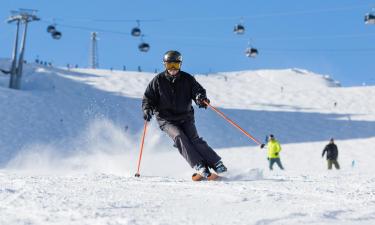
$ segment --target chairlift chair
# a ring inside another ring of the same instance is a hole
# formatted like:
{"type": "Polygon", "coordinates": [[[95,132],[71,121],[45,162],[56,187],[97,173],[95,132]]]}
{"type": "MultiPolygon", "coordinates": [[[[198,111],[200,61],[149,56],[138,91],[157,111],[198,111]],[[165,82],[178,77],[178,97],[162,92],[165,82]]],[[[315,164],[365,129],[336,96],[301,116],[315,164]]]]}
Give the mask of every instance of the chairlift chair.
{"type": "Polygon", "coordinates": [[[50,33],[52,33],[56,31],[56,29],[54,25],[49,25],[47,28],[47,32],[50,33]]]}
{"type": "Polygon", "coordinates": [[[52,38],[57,40],[61,38],[62,34],[62,33],[58,31],[54,31],[51,35],[52,35],[52,38]]]}
{"type": "Polygon", "coordinates": [[[137,37],[141,35],[141,29],[138,27],[136,27],[132,29],[131,34],[133,36],[137,37]]]}
{"type": "Polygon", "coordinates": [[[258,54],[258,50],[255,48],[247,48],[245,52],[246,56],[249,57],[255,58],[258,54]]]}
{"type": "Polygon", "coordinates": [[[137,26],[132,29],[131,34],[133,36],[137,37],[141,36],[140,21],[138,20],[136,20],[137,24],[137,26]]]}
{"type": "Polygon", "coordinates": [[[139,44],[138,49],[142,52],[148,52],[150,48],[150,45],[148,43],[142,42],[143,43],[139,44]]]}
{"type": "Polygon", "coordinates": [[[240,24],[236,24],[234,28],[234,33],[239,34],[244,34],[245,30],[245,27],[244,26],[240,24]]]}
{"type": "Polygon", "coordinates": [[[365,19],[364,17],[365,24],[375,24],[375,15],[372,13],[368,13],[365,15],[365,19]]]}

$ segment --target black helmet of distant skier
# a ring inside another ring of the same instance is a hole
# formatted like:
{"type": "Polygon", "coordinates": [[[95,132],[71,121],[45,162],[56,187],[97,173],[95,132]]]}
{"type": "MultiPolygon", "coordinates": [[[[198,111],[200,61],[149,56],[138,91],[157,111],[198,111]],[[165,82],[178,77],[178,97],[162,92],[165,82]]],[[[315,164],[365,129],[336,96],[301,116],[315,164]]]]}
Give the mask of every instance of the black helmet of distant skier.
{"type": "Polygon", "coordinates": [[[171,51],[167,51],[164,55],[163,60],[165,62],[182,62],[182,56],[180,52],[173,50],[169,50],[171,51]]]}

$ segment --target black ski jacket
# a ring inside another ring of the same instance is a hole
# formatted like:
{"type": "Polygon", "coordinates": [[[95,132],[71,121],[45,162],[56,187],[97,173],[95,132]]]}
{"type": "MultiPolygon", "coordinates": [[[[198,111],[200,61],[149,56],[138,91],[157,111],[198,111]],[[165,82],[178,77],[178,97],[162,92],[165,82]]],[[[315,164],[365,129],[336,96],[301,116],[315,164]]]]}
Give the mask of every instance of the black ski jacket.
{"type": "Polygon", "coordinates": [[[142,109],[152,109],[158,120],[175,121],[180,121],[189,118],[193,118],[194,112],[192,105],[192,100],[195,101],[198,94],[206,95],[206,91],[196,80],[193,76],[185,72],[181,71],[175,76],[171,76],[165,71],[155,76],[148,85],[145,91],[142,102],[142,109]]]}
{"type": "Polygon", "coordinates": [[[326,151],[327,153],[326,157],[327,159],[328,160],[337,160],[338,156],[338,150],[337,146],[333,143],[331,143],[327,145],[326,146],[323,151],[322,154],[322,158],[324,155],[326,151]]]}

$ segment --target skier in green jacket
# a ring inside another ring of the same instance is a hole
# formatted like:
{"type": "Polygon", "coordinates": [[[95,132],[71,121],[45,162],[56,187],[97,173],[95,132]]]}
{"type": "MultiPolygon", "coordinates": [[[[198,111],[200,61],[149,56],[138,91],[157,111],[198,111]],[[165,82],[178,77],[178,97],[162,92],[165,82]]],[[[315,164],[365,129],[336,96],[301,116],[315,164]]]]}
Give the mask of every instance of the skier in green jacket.
{"type": "MultiPolygon", "coordinates": [[[[269,161],[269,169],[272,170],[273,170],[273,164],[276,163],[281,170],[284,170],[284,168],[282,165],[279,154],[281,150],[281,147],[279,143],[275,138],[273,134],[270,134],[266,139],[268,152],[268,156],[267,158],[269,161]]],[[[266,145],[262,144],[261,147],[262,148],[266,145]]]]}

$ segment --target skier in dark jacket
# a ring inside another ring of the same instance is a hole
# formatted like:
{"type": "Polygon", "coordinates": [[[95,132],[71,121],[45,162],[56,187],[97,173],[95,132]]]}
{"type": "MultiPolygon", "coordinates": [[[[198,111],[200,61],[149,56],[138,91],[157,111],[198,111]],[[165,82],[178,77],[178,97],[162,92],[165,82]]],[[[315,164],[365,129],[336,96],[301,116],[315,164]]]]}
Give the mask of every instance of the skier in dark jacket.
{"type": "Polygon", "coordinates": [[[333,138],[331,138],[329,144],[326,145],[322,153],[322,157],[324,157],[324,155],[327,151],[326,157],[328,165],[328,169],[332,169],[332,164],[334,164],[336,169],[340,169],[340,168],[339,164],[337,160],[338,156],[338,149],[335,143],[333,138]]]}
{"type": "Polygon", "coordinates": [[[207,108],[206,102],[210,102],[206,95],[205,89],[197,82],[193,76],[180,70],[182,62],[182,55],[177,51],[167,51],[163,59],[165,70],[154,77],[148,85],[145,91],[142,102],[142,107],[145,120],[150,121],[153,115],[155,115],[160,128],[163,131],[174,141],[174,145],[189,164],[193,168],[201,175],[206,178],[211,175],[209,168],[211,168],[217,173],[222,173],[228,171],[222,162],[220,157],[198,134],[195,126],[194,111],[192,104],[192,99],[201,108],[207,108]]]}

